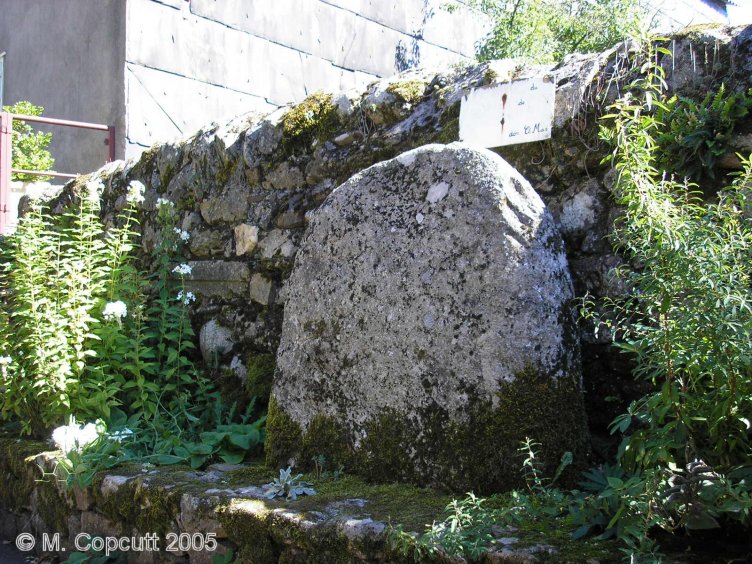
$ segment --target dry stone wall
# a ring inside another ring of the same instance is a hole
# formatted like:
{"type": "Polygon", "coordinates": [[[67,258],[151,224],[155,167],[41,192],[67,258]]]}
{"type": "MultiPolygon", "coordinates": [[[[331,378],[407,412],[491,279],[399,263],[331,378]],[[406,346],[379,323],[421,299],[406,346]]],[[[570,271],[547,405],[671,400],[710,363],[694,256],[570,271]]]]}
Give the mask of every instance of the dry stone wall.
{"type": "MultiPolygon", "coordinates": [[[[112,164],[93,174],[105,181],[103,208],[110,219],[123,204],[127,182],[138,178],[148,186],[142,221],[144,245],[149,249],[159,236],[155,215],[157,198],[171,199],[180,213],[181,227],[191,234],[186,260],[193,266],[190,287],[199,296],[191,311],[194,324],[202,336],[202,352],[220,378],[249,390],[268,390],[269,360],[279,347],[287,283],[310,211],[316,209],[339,184],[371,165],[428,143],[446,143],[457,140],[459,103],[466,89],[546,72],[553,75],[558,86],[552,140],[504,148],[497,151],[527,178],[551,211],[564,241],[576,295],[617,293],[622,290],[613,284],[612,270],[622,264],[605,237],[616,215],[607,195],[613,172],[601,162],[606,150],[597,139],[597,109],[619,93],[630,66],[627,47],[621,46],[604,54],[571,57],[553,69],[531,68],[512,62],[468,66],[438,73],[414,71],[372,83],[363,94],[315,94],[293,107],[284,107],[269,115],[245,115],[223,125],[211,125],[184,140],[152,147],[138,159],[112,164]]],[[[724,82],[733,90],[749,88],[752,31],[721,28],[681,35],[668,43],[676,56],[665,60],[669,84],[684,93],[700,95],[724,82]]],[[[628,363],[613,354],[606,342],[596,342],[585,328],[582,333],[584,382],[592,421],[612,411],[602,398],[618,394],[620,383],[628,380],[628,363]]],[[[70,185],[57,204],[64,205],[86,178],[70,185]]],[[[739,149],[750,151],[741,135],[739,149]]]]}

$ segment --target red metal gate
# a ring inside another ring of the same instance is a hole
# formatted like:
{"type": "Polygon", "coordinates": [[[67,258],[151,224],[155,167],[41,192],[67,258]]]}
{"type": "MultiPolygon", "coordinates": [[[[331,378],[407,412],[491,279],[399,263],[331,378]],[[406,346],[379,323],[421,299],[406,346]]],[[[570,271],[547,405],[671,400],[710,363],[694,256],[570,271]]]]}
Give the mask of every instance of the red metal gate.
{"type": "Polygon", "coordinates": [[[63,173],[52,171],[33,171],[11,168],[13,119],[32,122],[69,127],[80,128],[107,132],[108,135],[104,142],[108,147],[108,156],[106,162],[112,162],[115,158],[115,126],[35,116],[12,114],[8,112],[0,112],[0,235],[7,233],[8,223],[11,173],[20,173],[39,176],[50,176],[58,178],[75,178],[77,174],[63,173]]]}

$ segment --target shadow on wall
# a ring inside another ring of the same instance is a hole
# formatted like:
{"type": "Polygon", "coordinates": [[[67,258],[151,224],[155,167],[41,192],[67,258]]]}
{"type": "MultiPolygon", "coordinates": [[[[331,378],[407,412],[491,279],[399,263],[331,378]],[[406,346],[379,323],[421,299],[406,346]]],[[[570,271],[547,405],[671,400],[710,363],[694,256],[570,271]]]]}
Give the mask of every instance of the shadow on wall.
{"type": "Polygon", "coordinates": [[[420,63],[420,50],[418,42],[419,37],[415,37],[410,41],[411,45],[409,51],[407,46],[401,39],[398,43],[395,49],[395,68],[396,72],[402,72],[412,68],[418,67],[420,63]]]}

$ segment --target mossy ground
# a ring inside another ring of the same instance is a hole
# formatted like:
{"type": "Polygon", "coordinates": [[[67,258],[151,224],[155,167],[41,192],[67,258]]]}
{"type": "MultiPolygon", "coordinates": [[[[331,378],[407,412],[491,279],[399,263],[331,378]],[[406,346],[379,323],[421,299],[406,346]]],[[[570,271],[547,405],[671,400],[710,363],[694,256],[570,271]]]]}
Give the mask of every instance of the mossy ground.
{"type": "MultiPolygon", "coordinates": [[[[403,558],[385,543],[385,537],[370,537],[354,544],[332,522],[310,530],[282,516],[293,515],[316,521],[317,517],[336,508],[343,518],[370,519],[422,534],[433,523],[443,520],[447,514],[445,509],[453,497],[445,492],[399,483],[372,483],[349,473],[336,479],[307,472],[302,479],[313,483],[317,495],[292,501],[226,499],[217,508],[217,516],[237,548],[235,555],[242,562],[277,562],[292,558],[302,559],[325,556],[327,562],[352,562],[354,553],[377,554],[391,562],[400,562],[403,558]],[[242,509],[249,502],[255,509],[250,513],[242,509]]],[[[189,468],[177,466],[159,468],[155,473],[145,474],[142,464],[126,464],[108,473],[126,476],[139,476],[105,499],[99,492],[104,475],[99,475],[92,486],[97,510],[121,524],[124,530],[152,531],[163,534],[171,529],[180,513],[180,498],[185,492],[200,496],[207,488],[216,488],[219,484],[203,482],[189,468]]],[[[571,540],[574,525],[564,516],[525,515],[514,520],[515,531],[503,535],[516,537],[515,550],[544,544],[556,548],[553,554],[535,553],[539,562],[585,562],[594,559],[601,563],[616,562],[621,558],[614,543],[571,540]]],[[[47,448],[45,443],[0,438],[0,468],[6,473],[11,467],[16,469],[6,483],[9,487],[1,490],[2,508],[26,507],[34,484],[34,456],[47,448]],[[32,478],[30,483],[19,482],[17,476],[32,478]],[[9,498],[7,492],[19,492],[9,498]]],[[[245,486],[266,484],[278,475],[278,468],[259,463],[225,474],[225,487],[235,489],[245,486]]],[[[46,514],[42,517],[64,533],[68,507],[54,491],[54,484],[43,487],[42,500],[56,515],[46,514]],[[46,493],[55,494],[48,499],[46,493]]],[[[516,500],[508,493],[488,498],[487,507],[497,509],[515,507],[516,500]]]]}
{"type": "MultiPolygon", "coordinates": [[[[301,480],[313,483],[317,494],[309,497],[305,496],[293,502],[277,499],[268,501],[269,508],[286,507],[299,512],[318,511],[330,503],[351,499],[364,499],[368,502],[360,512],[376,520],[404,525],[408,530],[421,531],[439,515],[451,500],[451,496],[445,492],[399,483],[372,483],[354,475],[346,474],[338,478],[318,478],[315,472],[304,473],[301,480]]],[[[265,465],[256,465],[230,473],[230,483],[235,486],[246,485],[262,485],[270,482],[279,475],[279,470],[265,465]]]]}
{"type": "MultiPolygon", "coordinates": [[[[302,497],[295,501],[287,501],[279,499],[264,501],[266,510],[261,513],[267,518],[276,509],[284,508],[303,517],[312,512],[319,512],[331,504],[348,500],[368,500],[361,508],[354,508],[353,517],[359,519],[368,517],[408,531],[422,534],[435,522],[441,521],[448,515],[446,509],[454,497],[445,492],[398,483],[371,483],[352,475],[346,475],[338,479],[317,479],[316,473],[307,473],[300,479],[313,483],[318,494],[311,497],[302,497]]],[[[601,563],[619,562],[623,556],[614,542],[596,541],[592,539],[572,540],[572,533],[576,527],[568,517],[558,515],[528,514],[519,507],[511,530],[503,535],[516,538],[515,550],[547,545],[556,549],[551,553],[536,553],[537,561],[555,563],[597,561],[601,563]]],[[[231,483],[235,485],[261,485],[269,482],[279,472],[275,469],[261,464],[232,473],[231,483]]],[[[487,499],[486,507],[490,509],[508,509],[517,507],[519,502],[510,494],[498,494],[487,499]]],[[[235,514],[233,527],[252,527],[257,535],[268,535],[264,530],[269,525],[244,521],[235,514]]],[[[265,553],[272,553],[271,543],[265,553]]],[[[499,521],[498,526],[504,527],[505,523],[499,521]]],[[[251,530],[244,530],[245,535],[250,534],[251,530]]]]}
{"type": "MultiPolygon", "coordinates": [[[[554,553],[548,554],[536,553],[539,562],[564,563],[595,562],[602,564],[621,562],[624,556],[619,550],[617,541],[598,541],[592,538],[575,539],[571,536],[577,527],[568,515],[546,515],[541,512],[527,512],[521,510],[516,516],[513,527],[515,529],[510,535],[520,540],[514,545],[514,549],[528,549],[537,545],[550,545],[556,549],[554,553]]],[[[511,493],[494,495],[488,498],[485,503],[485,508],[502,510],[517,507],[518,503],[511,493]]]]}

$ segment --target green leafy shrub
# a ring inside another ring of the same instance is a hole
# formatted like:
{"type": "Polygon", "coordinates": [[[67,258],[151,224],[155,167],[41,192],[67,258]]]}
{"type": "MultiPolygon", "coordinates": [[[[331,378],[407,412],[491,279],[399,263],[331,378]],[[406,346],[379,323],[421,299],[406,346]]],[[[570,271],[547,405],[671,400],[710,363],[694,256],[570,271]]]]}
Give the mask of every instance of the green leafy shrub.
{"type": "Polygon", "coordinates": [[[715,167],[718,159],[726,154],[728,142],[739,120],[747,115],[752,104],[752,99],[745,93],[728,93],[723,84],[716,93],[710,92],[699,102],[687,97],[673,95],[656,107],[655,120],[663,125],[662,130],[656,134],[657,152],[656,165],[664,170],[669,170],[681,176],[689,176],[693,181],[698,182],[715,178],[715,167]]]}
{"type": "Polygon", "coordinates": [[[552,486],[572,460],[572,453],[565,453],[553,477],[549,479],[542,474],[542,466],[538,449],[541,445],[526,437],[518,450],[522,459],[521,471],[527,483],[528,492],[516,491],[485,499],[470,493],[462,500],[453,500],[446,506],[444,519],[427,526],[425,532],[420,535],[405,531],[399,525],[391,527],[388,536],[389,542],[393,550],[405,557],[420,561],[440,556],[449,557],[462,557],[474,561],[495,545],[500,530],[504,527],[517,526],[524,522],[532,522],[557,518],[565,513],[569,498],[565,493],[552,486]]]}
{"type": "Polygon", "coordinates": [[[611,305],[617,317],[613,327],[616,346],[634,355],[637,365],[635,374],[656,385],[656,391],[635,403],[626,415],[614,421],[614,429],[632,432],[621,457],[632,470],[671,462],[681,467],[700,457],[712,466],[728,467],[748,462],[752,413],[752,308],[749,264],[752,230],[749,214],[749,189],[752,184],[752,166],[748,161],[733,183],[719,192],[714,202],[704,203],[692,185],[674,180],[672,176],[656,168],[657,137],[664,128],[653,109],[664,107],[661,68],[651,66],[652,73],[633,87],[645,97],[628,96],[616,103],[601,136],[614,145],[613,162],[618,174],[613,191],[616,201],[624,207],[624,216],[613,232],[614,243],[638,268],[621,272],[629,286],[634,289],[631,297],[611,305]]]}
{"type": "Polygon", "coordinates": [[[81,421],[102,420],[103,435],[85,448],[69,452],[59,465],[59,475],[70,483],[86,484],[96,472],[130,459],[163,464],[186,462],[196,468],[215,459],[237,463],[262,446],[264,417],[251,422],[253,401],[241,418],[236,416],[234,406],[226,406],[210,380],[193,362],[194,335],[186,306],[197,298],[184,286],[192,268],[181,262],[180,251],[190,235],[176,227],[176,206],[164,200],[158,200],[159,241],[150,256],[151,271],[137,269],[139,255],[137,209],[143,198],[144,186],[138,181],[130,182],[126,207],[112,227],[106,229],[98,215],[102,182],[91,181],[62,215],[51,216],[39,202],[21,219],[17,232],[6,240],[0,252],[0,289],[5,301],[0,317],[0,417],[20,421],[24,432],[43,436],[72,416],[81,421]]]}
{"type": "MultiPolygon", "coordinates": [[[[598,306],[609,314],[599,320],[611,331],[615,345],[636,361],[635,376],[652,384],[654,391],[631,404],[627,412],[613,421],[611,431],[625,434],[619,453],[619,462],[625,472],[611,468],[587,474],[586,492],[579,496],[572,510],[580,535],[598,529],[602,537],[615,536],[626,542],[629,555],[655,554],[656,546],[649,536],[655,526],[668,531],[715,528],[734,521],[750,527],[752,465],[749,458],[752,411],[752,309],[749,262],[752,249],[752,219],[749,212],[752,181],[752,162],[743,158],[743,170],[709,201],[704,201],[696,185],[678,181],[658,158],[664,142],[677,132],[675,149],[698,129],[695,139],[706,139],[708,109],[731,118],[746,110],[746,100],[727,97],[722,89],[699,104],[665,98],[662,68],[654,64],[655,50],[649,43],[643,77],[630,86],[628,94],[613,105],[602,126],[600,135],[614,147],[610,159],[618,173],[613,197],[623,208],[623,218],[614,226],[613,239],[616,249],[629,259],[633,267],[620,271],[631,295],[622,299],[606,299],[598,306]],[[666,125],[660,119],[680,122],[666,125]]],[[[712,154],[704,159],[704,167],[712,165],[712,154]]],[[[710,141],[704,147],[717,156],[710,141]]]]}
{"type": "Polygon", "coordinates": [[[103,238],[101,224],[97,215],[98,203],[91,198],[83,198],[80,206],[54,218],[37,202],[21,220],[15,234],[5,239],[0,250],[0,284],[5,300],[0,319],[0,352],[7,360],[0,385],[4,390],[0,408],[3,419],[14,415],[22,424],[26,433],[45,434],[48,429],[63,422],[71,412],[81,419],[105,418],[116,393],[108,381],[91,381],[87,363],[95,354],[92,347],[95,340],[94,327],[99,321],[106,288],[116,256],[120,253],[121,233],[116,229],[112,238],[103,238]],[[95,396],[87,397],[86,389],[96,390],[95,396]]]}
{"type": "Polygon", "coordinates": [[[480,61],[506,58],[525,57],[535,62],[546,63],[558,61],[568,54],[577,52],[582,53],[600,52],[633,35],[637,35],[643,26],[644,13],[638,0],[594,0],[586,2],[549,0],[474,0],[470,4],[488,16],[494,28],[477,46],[477,55],[480,61]]]}
{"type": "MultiPolygon", "coordinates": [[[[36,171],[47,171],[52,169],[54,165],[54,159],[47,149],[52,139],[52,134],[35,131],[32,127],[22,120],[14,120],[13,124],[11,168],[36,171]]],[[[11,106],[4,106],[2,111],[18,114],[34,116],[41,116],[44,108],[40,106],[36,106],[27,101],[21,101],[11,106]]],[[[13,174],[12,179],[21,181],[48,180],[50,176],[39,176],[24,174],[13,174]]]]}

